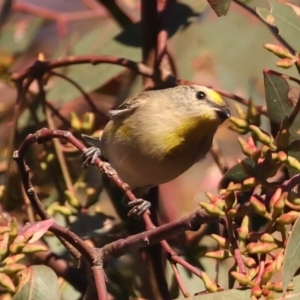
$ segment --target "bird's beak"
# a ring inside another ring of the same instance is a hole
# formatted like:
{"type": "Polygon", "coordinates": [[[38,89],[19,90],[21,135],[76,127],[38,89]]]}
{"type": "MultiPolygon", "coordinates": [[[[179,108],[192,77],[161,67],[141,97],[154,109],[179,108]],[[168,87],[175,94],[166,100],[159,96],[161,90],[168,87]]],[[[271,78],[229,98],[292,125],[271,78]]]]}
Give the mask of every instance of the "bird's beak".
{"type": "Polygon", "coordinates": [[[215,110],[218,116],[221,121],[221,123],[225,121],[226,119],[230,118],[231,114],[230,110],[228,108],[224,107],[225,108],[216,108],[215,110]]]}

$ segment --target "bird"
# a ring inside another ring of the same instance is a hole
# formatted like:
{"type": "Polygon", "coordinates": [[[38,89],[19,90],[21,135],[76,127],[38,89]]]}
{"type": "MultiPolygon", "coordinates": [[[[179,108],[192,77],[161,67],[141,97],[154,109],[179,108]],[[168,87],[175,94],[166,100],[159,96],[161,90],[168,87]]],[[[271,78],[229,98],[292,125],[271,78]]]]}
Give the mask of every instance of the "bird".
{"type": "MultiPolygon", "coordinates": [[[[127,99],[116,109],[110,111],[111,116],[103,131],[101,138],[82,135],[82,137],[91,147],[86,150],[83,155],[83,168],[93,163],[98,156],[109,162],[122,180],[128,184],[135,195],[140,198],[147,193],[150,188],[170,181],[176,178],[205,157],[211,146],[214,135],[221,124],[230,117],[230,109],[219,93],[208,87],[192,84],[194,85],[180,85],[165,89],[144,91],[127,99]]],[[[141,215],[152,205],[140,199],[130,204],[132,208],[130,215],[135,210],[136,215],[141,215]]]]}

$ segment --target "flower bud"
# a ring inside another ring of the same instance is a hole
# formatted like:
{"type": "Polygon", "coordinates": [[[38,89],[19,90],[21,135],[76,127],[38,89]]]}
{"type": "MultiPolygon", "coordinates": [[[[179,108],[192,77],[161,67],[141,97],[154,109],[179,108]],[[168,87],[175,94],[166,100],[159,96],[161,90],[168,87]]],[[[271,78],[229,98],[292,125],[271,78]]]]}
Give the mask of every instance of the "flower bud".
{"type": "Polygon", "coordinates": [[[279,45],[271,44],[268,43],[263,45],[263,47],[267,50],[273,53],[280,58],[288,58],[292,59],[296,57],[292,54],[290,52],[287,48],[284,47],[279,45]]]}
{"type": "Polygon", "coordinates": [[[280,224],[285,225],[293,224],[291,223],[295,222],[299,215],[299,212],[294,211],[290,211],[290,212],[283,214],[275,220],[280,224]]]}
{"type": "Polygon", "coordinates": [[[216,234],[211,234],[211,237],[215,240],[216,240],[220,247],[221,247],[225,249],[229,249],[230,245],[230,244],[229,240],[216,234]]]}
{"type": "Polygon", "coordinates": [[[251,204],[253,208],[256,213],[261,215],[263,216],[267,213],[265,204],[263,203],[254,196],[251,196],[250,201],[251,204]]]}
{"type": "Polygon", "coordinates": [[[78,209],[80,207],[80,203],[78,199],[77,198],[73,193],[68,190],[64,190],[66,191],[64,192],[66,196],[67,200],[67,201],[70,205],[71,206],[76,209],[78,209]]]}
{"type": "Polygon", "coordinates": [[[250,221],[250,220],[249,216],[245,215],[242,221],[241,225],[237,230],[238,235],[241,240],[246,240],[249,233],[250,221]]]}
{"type": "Polygon", "coordinates": [[[235,271],[231,271],[230,274],[242,285],[250,285],[251,283],[251,281],[249,277],[245,274],[240,273],[235,271]]]}
{"type": "Polygon", "coordinates": [[[243,260],[245,264],[248,268],[255,268],[257,265],[256,261],[251,257],[246,256],[242,256],[243,260]]]}
{"type": "Polygon", "coordinates": [[[14,274],[19,272],[27,268],[26,267],[26,266],[22,264],[14,263],[10,264],[7,264],[7,265],[3,267],[2,272],[9,275],[10,274],[14,274]]]}
{"type": "Polygon", "coordinates": [[[203,281],[205,287],[208,292],[217,292],[218,290],[217,284],[208,277],[206,273],[202,271],[200,276],[203,281]]]}
{"type": "Polygon", "coordinates": [[[300,162],[295,158],[291,156],[288,156],[288,157],[285,163],[286,163],[286,165],[295,169],[299,171],[300,171],[300,162]]]}
{"type": "Polygon", "coordinates": [[[25,255],[21,253],[22,254],[11,255],[4,259],[3,263],[6,264],[10,264],[17,263],[17,262],[25,257],[25,255]]]}
{"type": "Polygon", "coordinates": [[[294,59],[285,58],[280,60],[276,63],[276,66],[287,69],[288,68],[289,68],[294,65],[297,59],[294,58],[294,59]]]}
{"type": "Polygon", "coordinates": [[[262,294],[262,290],[259,285],[256,285],[252,287],[251,291],[251,295],[253,295],[257,297],[258,299],[262,294]]]}
{"type": "Polygon", "coordinates": [[[14,293],[16,289],[13,282],[10,277],[5,274],[1,273],[0,274],[0,286],[2,287],[8,291],[12,293],[14,293]]]}
{"type": "Polygon", "coordinates": [[[245,156],[251,157],[256,153],[258,149],[257,148],[250,145],[243,139],[240,137],[238,137],[238,141],[241,147],[242,151],[245,156]]]}
{"type": "Polygon", "coordinates": [[[274,260],[273,262],[266,266],[262,274],[261,282],[262,284],[266,284],[269,281],[276,271],[276,263],[274,260]]]}
{"type": "Polygon", "coordinates": [[[270,243],[274,243],[275,242],[275,238],[270,234],[269,233],[265,233],[261,235],[260,240],[262,242],[270,243]]]}
{"type": "Polygon", "coordinates": [[[243,129],[247,129],[248,127],[248,122],[246,120],[239,118],[231,116],[229,120],[232,124],[233,124],[238,128],[243,129]]]}
{"type": "Polygon", "coordinates": [[[264,243],[257,242],[259,243],[250,242],[246,247],[247,252],[252,254],[263,253],[268,253],[278,248],[278,245],[275,243],[270,243],[262,242],[264,243]]]}
{"type": "Polygon", "coordinates": [[[246,112],[242,109],[241,105],[240,105],[236,103],[235,104],[234,103],[237,114],[241,119],[245,119],[246,117],[246,112]]]}
{"type": "Polygon", "coordinates": [[[221,250],[216,250],[218,251],[209,252],[205,253],[204,257],[212,258],[220,260],[228,259],[226,258],[232,257],[232,255],[229,251],[221,250]]]}
{"type": "Polygon", "coordinates": [[[25,253],[33,253],[38,252],[42,251],[40,252],[45,252],[49,250],[48,247],[44,246],[45,245],[35,244],[27,244],[23,247],[22,252],[25,253]]]}
{"type": "Polygon", "coordinates": [[[225,215],[224,211],[220,210],[220,209],[217,205],[210,203],[200,202],[199,205],[208,213],[212,215],[224,216],[225,215]]]}
{"type": "Polygon", "coordinates": [[[249,125],[249,128],[257,140],[263,144],[267,146],[273,150],[276,150],[277,148],[273,143],[272,138],[268,134],[263,131],[258,127],[254,125],[249,125]]]}

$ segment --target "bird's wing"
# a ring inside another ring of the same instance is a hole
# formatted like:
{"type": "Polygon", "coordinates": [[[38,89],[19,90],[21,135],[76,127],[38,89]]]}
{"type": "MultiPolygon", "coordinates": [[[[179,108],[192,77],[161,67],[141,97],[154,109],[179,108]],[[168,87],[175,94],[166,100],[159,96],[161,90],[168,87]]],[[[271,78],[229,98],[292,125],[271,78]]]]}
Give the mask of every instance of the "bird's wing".
{"type": "Polygon", "coordinates": [[[111,118],[115,118],[113,117],[118,116],[126,115],[129,113],[131,113],[138,107],[141,100],[146,98],[148,97],[147,92],[143,92],[139,94],[131,97],[124,101],[118,108],[114,110],[110,110],[111,118]]]}
{"type": "Polygon", "coordinates": [[[97,148],[100,148],[100,139],[95,137],[90,136],[83,134],[81,135],[84,140],[84,141],[93,146],[97,148]]]}

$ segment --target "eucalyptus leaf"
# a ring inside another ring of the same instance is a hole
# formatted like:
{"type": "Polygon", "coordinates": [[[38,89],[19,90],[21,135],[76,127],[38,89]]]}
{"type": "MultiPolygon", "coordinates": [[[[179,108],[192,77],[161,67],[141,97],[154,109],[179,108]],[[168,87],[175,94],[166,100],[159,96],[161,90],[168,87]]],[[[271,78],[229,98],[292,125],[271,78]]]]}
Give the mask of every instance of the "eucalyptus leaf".
{"type": "Polygon", "coordinates": [[[273,25],[277,27],[281,36],[296,52],[300,52],[300,40],[296,38],[300,35],[300,18],[292,7],[292,6],[277,0],[269,0],[271,8],[271,11],[261,8],[257,8],[256,11],[261,18],[270,25],[273,25]]]}
{"type": "Polygon", "coordinates": [[[300,34],[300,17],[296,13],[292,7],[284,3],[280,2],[276,0],[270,0],[271,10],[273,15],[275,19],[275,26],[279,29],[279,33],[286,42],[292,47],[293,47],[296,52],[300,52],[300,40],[297,38],[300,34]]]}
{"type": "Polygon", "coordinates": [[[286,80],[279,76],[273,74],[266,71],[264,74],[264,82],[265,86],[266,102],[270,119],[274,123],[279,125],[282,120],[285,116],[289,116],[293,110],[293,106],[291,106],[289,100],[288,95],[290,88],[286,80]]]}
{"type": "Polygon", "coordinates": [[[21,277],[19,286],[17,291],[12,300],[42,300],[60,300],[60,295],[57,276],[52,269],[44,265],[33,265],[22,271],[17,274],[21,277]]]}
{"type": "Polygon", "coordinates": [[[30,15],[14,14],[9,19],[7,23],[2,27],[0,37],[0,53],[12,54],[16,54],[21,53],[27,49],[31,44],[43,22],[42,18],[30,15]]]}
{"type": "Polygon", "coordinates": [[[265,8],[258,8],[260,7],[256,8],[256,11],[260,18],[268,24],[272,26],[276,25],[275,24],[275,22],[274,18],[269,10],[265,8]]]}
{"type": "Polygon", "coordinates": [[[208,0],[208,2],[217,15],[218,16],[225,16],[227,14],[231,1],[232,0],[208,0]]]}
{"type": "MultiPolygon", "coordinates": [[[[130,59],[138,62],[142,60],[141,51],[141,23],[139,22],[124,29],[120,27],[114,22],[108,19],[100,21],[95,28],[91,29],[89,33],[76,43],[73,49],[73,55],[80,55],[92,54],[99,55],[110,55],[118,57],[130,59]]],[[[124,69],[123,67],[109,64],[103,64],[95,66],[86,64],[87,65],[75,66],[65,68],[68,77],[79,83],[86,92],[90,92],[102,86],[110,80],[120,74],[124,69]]],[[[190,25],[204,8],[203,0],[194,7],[183,3],[177,3],[171,16],[169,27],[170,36],[174,35],[177,31],[190,25]]],[[[68,102],[81,95],[80,91],[70,86],[69,83],[63,80],[58,80],[50,90],[47,96],[49,100],[61,104],[68,102]]]]}
{"type": "MultiPolygon", "coordinates": [[[[276,125],[277,129],[280,123],[286,115],[288,118],[294,109],[296,103],[291,100],[288,95],[290,90],[290,88],[286,80],[279,76],[273,74],[266,71],[264,74],[265,89],[266,97],[266,101],[271,125],[276,125]]],[[[295,141],[299,139],[300,125],[300,116],[298,115],[295,119],[293,123],[290,127],[290,135],[289,142],[290,144],[295,141]]],[[[290,155],[300,160],[300,153],[297,151],[289,151],[289,155],[290,155]]],[[[295,169],[289,168],[290,177],[298,173],[295,169]]],[[[274,135],[278,132],[273,132],[274,135]]]]}
{"type": "Polygon", "coordinates": [[[292,231],[290,237],[289,237],[285,251],[283,265],[282,278],[284,292],[287,288],[289,283],[293,277],[295,273],[300,266],[300,219],[299,216],[292,229],[292,231]]]}
{"type": "MultiPolygon", "coordinates": [[[[222,178],[222,179],[219,184],[219,189],[227,188],[228,184],[231,182],[238,183],[242,183],[245,179],[249,177],[249,175],[247,175],[241,165],[241,164],[238,163],[226,172],[222,178]]],[[[253,165],[254,162],[253,161],[251,158],[247,158],[243,160],[243,164],[244,163],[248,165],[253,165]]]]}

